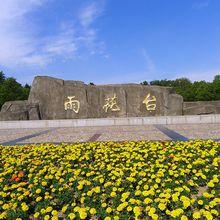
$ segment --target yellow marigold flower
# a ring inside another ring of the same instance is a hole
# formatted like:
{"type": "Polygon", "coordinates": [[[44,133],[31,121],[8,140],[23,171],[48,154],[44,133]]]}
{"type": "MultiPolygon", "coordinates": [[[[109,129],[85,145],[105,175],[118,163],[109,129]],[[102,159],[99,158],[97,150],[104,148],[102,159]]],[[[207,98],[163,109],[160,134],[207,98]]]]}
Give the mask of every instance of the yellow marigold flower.
{"type": "Polygon", "coordinates": [[[87,215],[87,214],[85,211],[81,211],[80,210],[79,215],[81,219],[86,219],[87,215]]]}
{"type": "Polygon", "coordinates": [[[123,210],[125,207],[123,204],[124,203],[120,204],[117,208],[117,212],[118,210],[119,212],[123,210]]]}
{"type": "Polygon", "coordinates": [[[56,210],[54,210],[50,213],[54,216],[58,216],[58,211],[56,210]]]}
{"type": "Polygon", "coordinates": [[[152,220],[157,220],[159,218],[157,214],[152,214],[154,215],[151,215],[152,220]]]}
{"type": "Polygon", "coordinates": [[[135,178],[131,177],[127,177],[126,179],[131,182],[135,182],[135,178]]]}
{"type": "Polygon", "coordinates": [[[81,184],[80,183],[77,187],[78,190],[82,190],[83,189],[83,185],[81,184]]]}
{"type": "Polygon", "coordinates": [[[132,211],[132,207],[130,206],[128,206],[127,209],[128,212],[132,211]]]}
{"type": "Polygon", "coordinates": [[[215,186],[213,182],[211,180],[207,185],[211,188],[213,188],[215,186]]]}
{"type": "Polygon", "coordinates": [[[148,190],[149,191],[145,191],[147,190],[143,191],[143,194],[142,192],[143,196],[147,196],[150,195],[150,191],[148,190]]]}
{"type": "Polygon", "coordinates": [[[116,192],[111,192],[110,196],[113,197],[115,197],[117,195],[116,192]]]}
{"type": "Polygon", "coordinates": [[[147,190],[149,189],[149,187],[146,183],[146,185],[144,185],[144,189],[147,190]]]}
{"type": "Polygon", "coordinates": [[[176,209],[170,212],[170,215],[175,218],[181,216],[179,215],[185,212],[180,208],[179,208],[177,209],[176,209]]]}
{"type": "Polygon", "coordinates": [[[95,215],[97,212],[95,208],[91,208],[89,212],[90,212],[91,215],[95,215]]]}
{"type": "Polygon", "coordinates": [[[136,206],[133,208],[133,211],[135,215],[136,216],[140,216],[141,215],[141,211],[140,207],[136,206]]]}
{"type": "Polygon", "coordinates": [[[100,193],[100,187],[98,186],[93,189],[95,191],[93,192],[100,193]]]}
{"type": "Polygon", "coordinates": [[[136,190],[135,193],[136,197],[137,196],[141,195],[142,192],[140,190],[136,190]]]}
{"type": "Polygon", "coordinates": [[[68,208],[69,205],[68,204],[64,206],[63,206],[61,211],[64,213],[65,213],[68,208]]]}
{"type": "Polygon", "coordinates": [[[2,206],[3,210],[5,210],[9,209],[10,205],[9,207],[9,204],[5,204],[2,206]]]}
{"type": "Polygon", "coordinates": [[[203,215],[205,216],[207,220],[212,220],[213,218],[212,214],[208,211],[204,211],[203,215]]]}
{"type": "Polygon", "coordinates": [[[164,210],[166,209],[166,205],[163,203],[159,203],[158,208],[163,211],[164,210]]]}
{"type": "Polygon", "coordinates": [[[188,220],[188,217],[186,215],[182,215],[181,218],[181,220],[188,220]]]}
{"type": "Polygon", "coordinates": [[[76,217],[74,213],[70,213],[68,216],[71,220],[75,218],[76,217]]]}
{"type": "Polygon", "coordinates": [[[199,211],[195,211],[193,214],[193,218],[196,219],[200,219],[201,215],[199,211]]]}
{"type": "Polygon", "coordinates": [[[145,198],[144,201],[145,205],[146,204],[152,203],[152,199],[149,198],[145,198]]]}
{"type": "Polygon", "coordinates": [[[185,196],[181,196],[180,199],[182,201],[184,209],[188,208],[190,206],[191,202],[189,198],[185,196]]]}
{"type": "Polygon", "coordinates": [[[24,203],[21,207],[24,212],[28,211],[29,207],[25,204],[24,203]]]}
{"type": "Polygon", "coordinates": [[[126,193],[122,193],[122,197],[123,199],[127,199],[129,197],[130,193],[131,192],[124,192],[126,193]]]}
{"type": "Polygon", "coordinates": [[[111,213],[112,212],[112,208],[110,207],[109,206],[106,210],[107,213],[111,213]]]}
{"type": "Polygon", "coordinates": [[[51,220],[58,220],[59,219],[58,216],[52,216],[51,220]]]}
{"type": "Polygon", "coordinates": [[[114,219],[115,220],[119,220],[120,219],[119,216],[114,216],[113,220],[114,219]]]}
{"type": "Polygon", "coordinates": [[[212,195],[207,192],[204,192],[203,195],[205,198],[209,198],[214,197],[212,195]]]}
{"type": "Polygon", "coordinates": [[[200,205],[203,205],[203,200],[198,200],[198,204],[200,205]]]}
{"type": "Polygon", "coordinates": [[[38,202],[42,200],[42,197],[40,196],[36,198],[36,202],[38,202]]]}
{"type": "Polygon", "coordinates": [[[40,194],[41,193],[41,189],[38,188],[36,191],[37,194],[40,194]]]}
{"type": "Polygon", "coordinates": [[[151,216],[156,212],[156,209],[153,207],[151,207],[148,213],[150,217],[151,216]]]}
{"type": "Polygon", "coordinates": [[[161,179],[160,178],[156,178],[156,182],[159,183],[161,182],[161,179]]]}
{"type": "Polygon", "coordinates": [[[105,217],[104,220],[111,220],[111,217],[105,217]]]}
{"type": "Polygon", "coordinates": [[[46,208],[46,212],[48,213],[52,211],[54,209],[50,206],[46,208]]]}
{"type": "Polygon", "coordinates": [[[211,213],[217,216],[219,215],[219,212],[215,209],[211,209],[211,213]]]}
{"type": "Polygon", "coordinates": [[[4,213],[3,211],[0,215],[0,219],[6,219],[7,214],[6,210],[4,213]]]}
{"type": "Polygon", "coordinates": [[[104,178],[100,178],[99,181],[101,184],[104,183],[104,178]]]}
{"type": "Polygon", "coordinates": [[[45,214],[46,212],[46,210],[44,209],[42,209],[40,210],[41,214],[45,214]]]}
{"type": "Polygon", "coordinates": [[[108,205],[106,203],[102,203],[101,206],[102,207],[104,208],[108,205]]]}
{"type": "Polygon", "coordinates": [[[88,196],[92,196],[93,192],[94,191],[88,191],[87,194],[88,196]]]}
{"type": "Polygon", "coordinates": [[[49,215],[45,215],[44,218],[44,220],[49,220],[50,218],[50,216],[49,215]]]}
{"type": "Polygon", "coordinates": [[[47,184],[46,180],[45,182],[44,180],[42,183],[42,186],[46,186],[47,184]]]}
{"type": "Polygon", "coordinates": [[[38,218],[40,214],[41,213],[37,212],[34,214],[34,218],[38,218]]]}

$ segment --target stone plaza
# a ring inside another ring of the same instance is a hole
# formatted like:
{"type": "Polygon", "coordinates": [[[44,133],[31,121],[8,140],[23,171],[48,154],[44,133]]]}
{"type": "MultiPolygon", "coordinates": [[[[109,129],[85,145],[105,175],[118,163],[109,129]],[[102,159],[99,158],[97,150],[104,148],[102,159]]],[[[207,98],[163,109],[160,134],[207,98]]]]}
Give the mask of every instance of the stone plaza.
{"type": "Polygon", "coordinates": [[[165,140],[174,141],[184,141],[196,139],[212,139],[220,142],[220,115],[201,115],[199,116],[171,116],[127,118],[86,119],[58,120],[17,121],[8,121],[0,122],[0,145],[19,145],[26,144],[49,143],[68,143],[81,142],[104,141],[130,141],[146,140],[167,141],[165,140]]]}

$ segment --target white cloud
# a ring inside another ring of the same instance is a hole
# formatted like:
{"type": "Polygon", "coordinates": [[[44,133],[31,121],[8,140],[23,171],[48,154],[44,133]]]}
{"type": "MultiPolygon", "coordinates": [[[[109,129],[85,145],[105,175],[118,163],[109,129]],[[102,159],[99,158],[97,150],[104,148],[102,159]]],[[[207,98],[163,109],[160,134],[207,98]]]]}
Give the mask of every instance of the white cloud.
{"type": "Polygon", "coordinates": [[[0,65],[8,67],[11,67],[19,65],[45,65],[51,62],[58,56],[64,59],[71,59],[75,57],[80,48],[84,47],[94,52],[96,44],[96,30],[91,26],[97,17],[101,15],[102,10],[103,9],[93,2],[80,9],[80,15],[77,17],[72,16],[72,20],[68,21],[62,21],[55,27],[53,35],[39,36],[37,31],[39,27],[29,19],[28,15],[29,15],[35,10],[39,9],[49,2],[52,4],[52,0],[8,0],[1,4],[0,23],[0,65]]]}
{"type": "Polygon", "coordinates": [[[87,5],[79,11],[79,18],[80,22],[83,27],[87,27],[91,25],[97,17],[98,17],[102,14],[103,8],[103,3],[101,4],[96,3],[98,2],[92,2],[91,4],[87,5]]]}
{"type": "Polygon", "coordinates": [[[146,72],[153,74],[155,72],[156,68],[155,64],[151,57],[150,56],[147,52],[145,48],[144,50],[143,48],[142,53],[147,66],[147,68],[146,72]]]}

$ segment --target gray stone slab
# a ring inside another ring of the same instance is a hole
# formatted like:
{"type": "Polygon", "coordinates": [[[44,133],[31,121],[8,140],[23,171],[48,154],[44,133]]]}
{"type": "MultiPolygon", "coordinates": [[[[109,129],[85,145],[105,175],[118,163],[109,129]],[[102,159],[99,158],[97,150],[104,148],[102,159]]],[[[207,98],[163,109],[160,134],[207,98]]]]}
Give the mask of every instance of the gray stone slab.
{"type": "Polygon", "coordinates": [[[123,125],[127,126],[134,125],[148,125],[159,124],[163,125],[182,124],[206,124],[211,123],[216,124],[220,123],[220,114],[215,115],[205,115],[183,116],[168,116],[146,117],[135,117],[117,118],[83,119],[56,120],[45,120],[23,121],[0,121],[0,129],[5,129],[28,128],[45,128],[74,127],[85,127],[104,126],[108,126],[123,125]]]}

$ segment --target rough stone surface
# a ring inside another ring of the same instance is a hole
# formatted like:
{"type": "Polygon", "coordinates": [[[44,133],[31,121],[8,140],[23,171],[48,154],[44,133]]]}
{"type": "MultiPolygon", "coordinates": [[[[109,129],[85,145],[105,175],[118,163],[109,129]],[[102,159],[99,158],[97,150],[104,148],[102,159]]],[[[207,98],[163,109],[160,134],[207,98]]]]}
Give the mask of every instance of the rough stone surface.
{"type": "Polygon", "coordinates": [[[27,105],[28,101],[26,100],[22,101],[11,101],[5,102],[3,106],[2,107],[1,112],[5,113],[6,112],[14,112],[27,111],[27,105]]]}
{"type": "Polygon", "coordinates": [[[28,120],[28,112],[26,111],[21,111],[17,112],[0,112],[0,121],[12,121],[17,120],[15,121],[20,120],[28,120]]]}
{"type": "Polygon", "coordinates": [[[183,105],[183,114],[186,115],[193,115],[210,114],[220,114],[220,101],[198,101],[196,102],[184,102],[183,105]]]}
{"type": "Polygon", "coordinates": [[[31,103],[26,100],[22,101],[9,101],[5,103],[2,107],[0,114],[0,120],[37,120],[41,119],[40,116],[39,107],[37,103],[31,103]]]}
{"type": "Polygon", "coordinates": [[[150,86],[135,84],[98,85],[100,86],[87,85],[79,81],[66,81],[50,77],[39,76],[34,78],[28,101],[31,103],[39,103],[40,114],[42,119],[60,119],[83,118],[95,118],[116,117],[139,116],[175,115],[178,115],[182,113],[182,97],[174,93],[173,89],[168,87],[150,86]],[[65,102],[69,101],[68,97],[73,97],[72,101],[74,102],[74,109],[70,108],[65,110],[65,102]],[[150,99],[154,99],[154,95],[157,100],[147,103],[152,105],[147,109],[146,103],[143,102],[148,94],[150,99]],[[112,101],[112,106],[107,104],[107,100],[112,101]],[[111,99],[115,96],[114,100],[111,99]],[[154,110],[154,104],[156,105],[154,110]]]}

